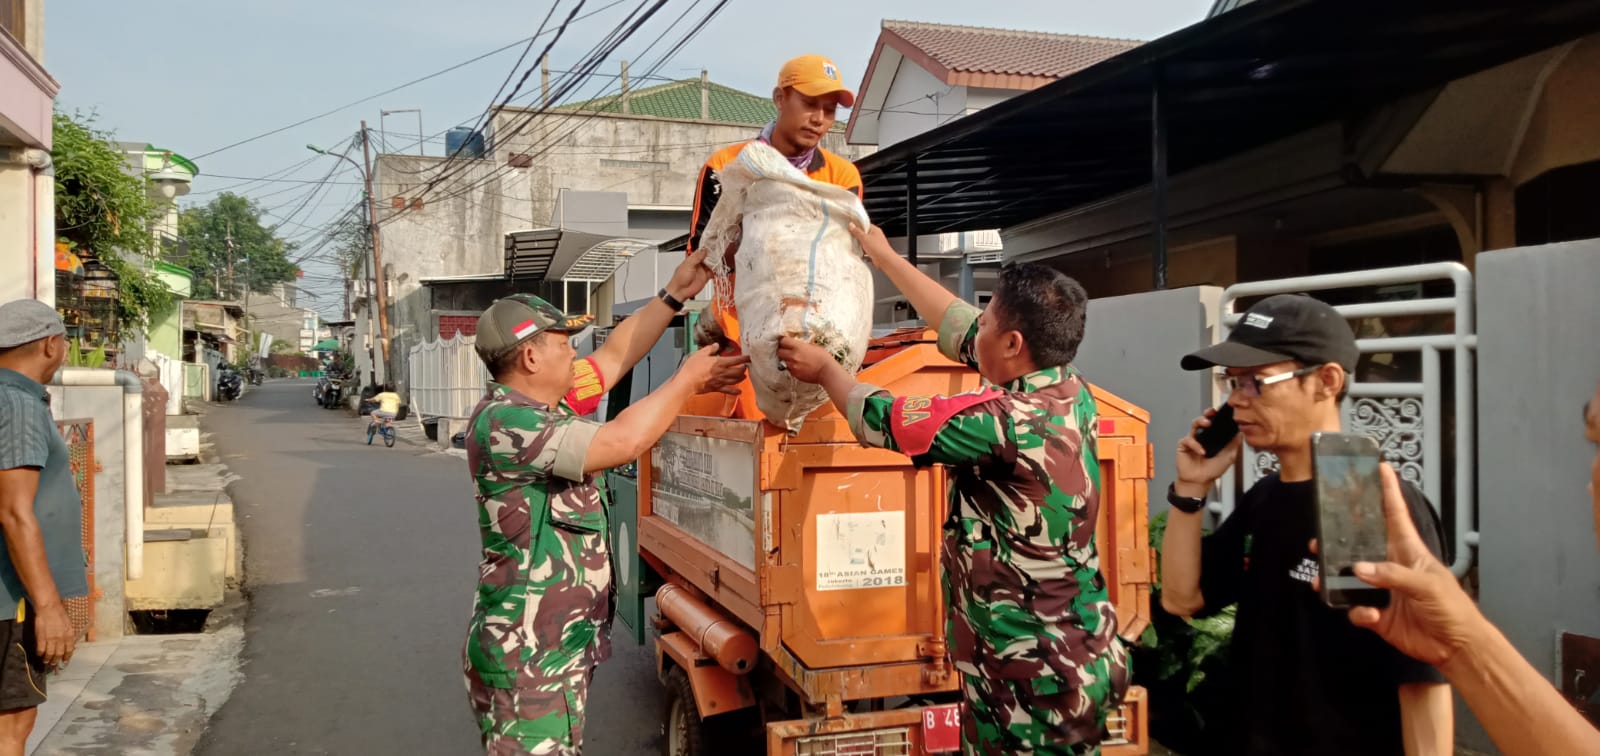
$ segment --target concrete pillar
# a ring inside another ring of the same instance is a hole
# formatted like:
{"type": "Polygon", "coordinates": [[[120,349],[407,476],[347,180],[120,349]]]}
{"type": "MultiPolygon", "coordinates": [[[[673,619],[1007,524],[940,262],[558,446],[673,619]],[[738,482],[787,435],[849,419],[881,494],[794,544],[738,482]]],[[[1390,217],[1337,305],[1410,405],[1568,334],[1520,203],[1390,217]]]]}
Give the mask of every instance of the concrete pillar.
{"type": "Polygon", "coordinates": [[[548,107],[549,103],[550,83],[550,76],[549,59],[548,54],[541,56],[541,107],[548,107]]]}
{"type": "Polygon", "coordinates": [[[707,69],[702,69],[701,74],[700,99],[700,120],[705,121],[710,121],[710,93],[708,73],[707,69]]]}
{"type": "Polygon", "coordinates": [[[630,100],[629,61],[622,60],[621,65],[621,113],[626,114],[631,113],[630,100]]]}
{"type": "Polygon", "coordinates": [[[1515,188],[1508,179],[1496,178],[1486,182],[1484,188],[1484,239],[1483,250],[1509,249],[1517,246],[1516,235],[1516,221],[1515,188]]]}

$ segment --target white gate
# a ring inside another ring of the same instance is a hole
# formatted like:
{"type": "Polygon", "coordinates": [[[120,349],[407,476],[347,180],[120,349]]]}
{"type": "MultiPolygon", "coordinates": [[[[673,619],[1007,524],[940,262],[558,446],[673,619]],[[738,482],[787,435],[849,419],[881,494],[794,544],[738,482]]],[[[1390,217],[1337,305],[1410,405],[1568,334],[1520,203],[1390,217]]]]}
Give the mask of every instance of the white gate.
{"type": "MultiPolygon", "coordinates": [[[[1239,299],[1286,293],[1309,293],[1355,287],[1390,287],[1448,281],[1454,289],[1450,297],[1392,299],[1337,306],[1338,313],[1354,321],[1376,322],[1377,318],[1407,318],[1415,321],[1410,332],[1400,335],[1386,333],[1358,334],[1357,345],[1363,355],[1417,355],[1421,368],[1416,380],[1362,381],[1355,375],[1343,409],[1345,430],[1375,437],[1384,456],[1401,477],[1419,486],[1443,513],[1449,511],[1454,559],[1450,569],[1459,577],[1468,571],[1478,539],[1475,500],[1475,363],[1474,282],[1469,270],[1456,262],[1421,265],[1239,284],[1226,289],[1218,306],[1222,316],[1216,339],[1221,342],[1242,315],[1234,310],[1239,299]],[[1443,422],[1445,376],[1441,364],[1441,351],[1452,351],[1453,424],[1443,422]],[[1442,472],[1453,467],[1453,496],[1446,499],[1442,472]],[[1453,449],[1445,453],[1444,438],[1453,436],[1453,449]],[[1438,322],[1427,324],[1427,316],[1435,316],[1438,322]],[[1450,316],[1448,325],[1436,316],[1450,316]]],[[[1246,487],[1277,468],[1274,456],[1248,449],[1240,465],[1246,487]]],[[[1222,502],[1212,509],[1225,515],[1234,505],[1234,486],[1224,486],[1222,502]]]]}
{"type": "Polygon", "coordinates": [[[449,340],[424,342],[409,351],[410,405],[420,415],[466,420],[485,392],[489,375],[474,350],[475,338],[458,333],[449,340]]]}

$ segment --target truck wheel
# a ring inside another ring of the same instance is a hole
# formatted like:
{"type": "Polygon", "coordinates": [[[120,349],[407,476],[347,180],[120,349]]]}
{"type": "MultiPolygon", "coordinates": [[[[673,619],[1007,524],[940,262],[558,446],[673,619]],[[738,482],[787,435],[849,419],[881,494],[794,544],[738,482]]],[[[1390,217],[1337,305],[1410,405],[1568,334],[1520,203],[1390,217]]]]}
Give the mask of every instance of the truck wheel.
{"type": "Polygon", "coordinates": [[[706,753],[702,720],[699,715],[690,683],[686,673],[682,668],[674,667],[668,674],[665,682],[667,695],[663,720],[664,734],[662,742],[663,756],[702,756],[706,753]]]}

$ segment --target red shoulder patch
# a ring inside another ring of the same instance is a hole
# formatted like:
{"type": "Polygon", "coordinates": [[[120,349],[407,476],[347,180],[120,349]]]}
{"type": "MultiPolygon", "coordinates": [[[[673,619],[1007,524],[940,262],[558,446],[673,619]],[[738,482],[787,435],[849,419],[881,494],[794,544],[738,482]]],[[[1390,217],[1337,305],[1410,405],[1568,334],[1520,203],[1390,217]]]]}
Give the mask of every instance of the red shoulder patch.
{"type": "Polygon", "coordinates": [[[990,388],[982,391],[952,396],[898,397],[893,403],[889,420],[889,431],[901,451],[910,456],[916,456],[926,453],[931,447],[939,431],[949,419],[969,408],[1003,395],[999,389],[990,388]]]}
{"type": "Polygon", "coordinates": [[[597,410],[606,389],[605,380],[593,359],[586,357],[573,363],[574,379],[574,387],[565,398],[565,404],[577,415],[581,416],[590,414],[597,410]]]}

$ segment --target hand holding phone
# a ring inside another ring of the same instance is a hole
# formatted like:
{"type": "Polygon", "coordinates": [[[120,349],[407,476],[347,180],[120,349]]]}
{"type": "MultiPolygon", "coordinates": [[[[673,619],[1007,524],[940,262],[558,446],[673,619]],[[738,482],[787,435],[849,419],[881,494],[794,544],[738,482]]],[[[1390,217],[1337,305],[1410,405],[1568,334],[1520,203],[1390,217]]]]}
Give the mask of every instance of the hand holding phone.
{"type": "Polygon", "coordinates": [[[1239,431],[1239,427],[1234,418],[1234,408],[1226,403],[1210,417],[1210,426],[1201,428],[1194,433],[1194,437],[1204,449],[1206,458],[1214,458],[1228,446],[1239,431]]]}
{"type": "Polygon", "coordinates": [[[1379,448],[1375,440],[1364,435],[1320,432],[1312,436],[1313,476],[1317,515],[1320,588],[1324,603],[1335,608],[1362,606],[1386,607],[1389,600],[1388,591],[1371,586],[1354,576],[1353,567],[1356,562],[1382,562],[1387,560],[1387,524],[1384,510],[1379,448]]]}

